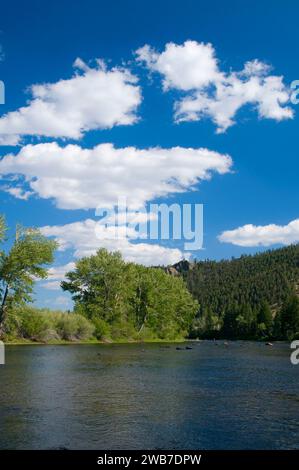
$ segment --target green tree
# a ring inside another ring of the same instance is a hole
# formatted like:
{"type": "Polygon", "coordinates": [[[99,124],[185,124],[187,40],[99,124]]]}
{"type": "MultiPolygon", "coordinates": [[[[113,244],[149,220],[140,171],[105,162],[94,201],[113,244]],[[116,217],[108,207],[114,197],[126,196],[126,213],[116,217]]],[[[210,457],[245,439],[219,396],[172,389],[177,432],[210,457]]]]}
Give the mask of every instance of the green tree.
{"type": "Polygon", "coordinates": [[[82,313],[90,319],[94,317],[99,317],[110,323],[120,318],[124,305],[124,297],[126,293],[123,288],[124,278],[124,263],[119,252],[110,253],[104,249],[99,249],[96,255],[80,259],[76,264],[75,270],[66,274],[66,281],[63,281],[61,285],[63,289],[71,293],[75,302],[75,311],[82,313]]]}
{"type": "Polygon", "coordinates": [[[190,337],[199,337],[203,338],[210,339],[218,337],[222,324],[221,318],[213,313],[210,307],[202,308],[200,310],[198,314],[193,321],[192,326],[190,332],[190,337]]]}
{"type": "Polygon", "coordinates": [[[237,337],[244,339],[248,339],[253,337],[255,333],[256,327],[256,323],[255,312],[248,303],[240,306],[238,315],[236,319],[236,331],[237,337]]]}
{"type": "MultiPolygon", "coordinates": [[[[53,256],[56,245],[54,241],[46,238],[37,229],[27,229],[17,226],[15,238],[9,251],[2,250],[0,253],[0,281],[1,285],[0,294],[0,336],[4,331],[4,326],[8,310],[10,306],[21,304],[32,300],[31,296],[33,289],[35,279],[40,278],[45,278],[47,274],[46,266],[53,261],[53,256]]],[[[0,241],[4,242],[6,230],[5,220],[1,216],[0,223],[0,241]]]]}
{"type": "Polygon", "coordinates": [[[279,316],[278,321],[280,325],[280,332],[283,339],[292,339],[299,331],[299,300],[297,296],[293,294],[286,300],[281,309],[279,316]]]}
{"type": "Polygon", "coordinates": [[[259,337],[262,336],[268,336],[272,334],[273,324],[273,319],[271,310],[268,302],[267,301],[263,301],[258,311],[257,316],[257,333],[259,337]]]}
{"type": "Polygon", "coordinates": [[[187,335],[191,323],[198,308],[197,303],[188,291],[182,278],[173,277],[165,273],[163,269],[157,268],[149,268],[131,263],[125,263],[119,253],[110,253],[104,249],[100,249],[95,255],[79,260],[76,264],[75,270],[66,275],[67,280],[62,283],[62,288],[70,292],[75,302],[75,311],[83,314],[95,323],[97,338],[111,334],[112,338],[131,337],[136,338],[141,337],[172,338],[187,335]]]}
{"type": "Polygon", "coordinates": [[[236,319],[238,314],[238,310],[236,306],[229,305],[225,311],[223,320],[222,335],[223,336],[228,339],[234,339],[237,335],[237,324],[236,319]]]}

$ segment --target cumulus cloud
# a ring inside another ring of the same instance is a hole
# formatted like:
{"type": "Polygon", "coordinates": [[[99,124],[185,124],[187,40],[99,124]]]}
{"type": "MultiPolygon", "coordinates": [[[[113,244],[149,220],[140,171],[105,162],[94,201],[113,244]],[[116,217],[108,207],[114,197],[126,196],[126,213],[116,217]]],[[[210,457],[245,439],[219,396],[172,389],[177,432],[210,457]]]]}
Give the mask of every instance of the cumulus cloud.
{"type": "Polygon", "coordinates": [[[228,231],[224,231],[218,238],[221,242],[230,243],[238,246],[247,247],[265,246],[266,247],[277,244],[287,245],[299,242],[299,219],[295,219],[288,224],[283,226],[272,224],[261,226],[257,226],[250,224],[245,225],[236,229],[228,231]]]}
{"type": "Polygon", "coordinates": [[[137,121],[136,110],[141,101],[141,93],[140,88],[137,84],[137,78],[131,74],[128,70],[115,67],[109,70],[102,61],[97,60],[96,67],[90,68],[81,59],[77,59],[74,64],[76,71],[72,78],[51,83],[32,85],[29,90],[32,96],[27,105],[7,114],[0,118],[0,145],[14,145],[18,144],[22,136],[39,136],[80,139],[86,131],[110,128],[117,125],[128,125],[137,121]]]}
{"type": "Polygon", "coordinates": [[[27,191],[22,188],[18,187],[9,187],[5,186],[1,188],[3,191],[8,193],[18,199],[24,200],[28,200],[30,196],[32,196],[34,193],[30,191],[27,191]]]}
{"type": "Polygon", "coordinates": [[[163,88],[166,90],[173,88],[187,91],[203,87],[218,79],[219,74],[217,61],[214,49],[211,44],[198,43],[195,41],[187,41],[182,45],[177,45],[173,43],[166,44],[164,51],[160,54],[153,49],[148,44],[136,51],[138,61],[145,62],[151,71],[159,72],[163,77],[163,88]]]}
{"type": "Polygon", "coordinates": [[[175,103],[174,110],[176,122],[187,121],[198,121],[205,117],[210,118],[216,124],[218,133],[224,132],[235,123],[234,119],[239,109],[249,103],[256,108],[260,118],[269,118],[278,121],[294,117],[292,109],[284,105],[289,101],[289,91],[284,84],[282,76],[270,75],[270,66],[256,59],[245,63],[243,70],[225,72],[220,69],[215,50],[211,44],[201,43],[194,41],[187,41],[181,45],[170,43],[166,44],[164,52],[159,53],[148,45],[146,45],[136,51],[138,62],[145,63],[150,72],[158,72],[162,77],[163,90],[176,89],[184,95],[175,103]]]}
{"type": "Polygon", "coordinates": [[[114,206],[117,202],[117,197],[125,197],[129,206],[136,208],[157,197],[163,196],[192,189],[200,181],[210,179],[214,173],[224,174],[230,171],[232,163],[230,156],[211,151],[204,148],[187,148],[177,147],[166,149],[159,148],[139,149],[134,147],[116,148],[111,144],[102,144],[90,149],[85,148],[75,145],[60,146],[56,143],[47,143],[34,145],[25,145],[16,155],[8,154],[0,162],[0,175],[10,178],[9,187],[25,185],[26,189],[36,194],[41,198],[53,198],[60,209],[87,209],[99,207],[105,208],[114,206]],[[18,175],[20,180],[15,181],[18,175]]]}
{"type": "MultiPolygon", "coordinates": [[[[64,225],[52,226],[45,226],[40,229],[45,236],[54,237],[59,246],[59,250],[64,251],[70,249],[74,250],[74,256],[78,258],[92,255],[100,248],[105,248],[109,251],[120,251],[126,261],[133,262],[150,266],[158,263],[161,265],[166,265],[175,263],[184,257],[187,258],[190,254],[182,253],[179,249],[173,248],[168,248],[157,244],[141,243],[132,243],[132,239],[136,236],[133,229],[128,233],[128,237],[125,236],[114,239],[113,226],[103,227],[100,221],[89,219],[64,225]]],[[[63,275],[69,268],[62,267],[60,271],[63,275]]],[[[57,280],[52,278],[50,281],[57,280]]]]}
{"type": "Polygon", "coordinates": [[[48,276],[46,281],[41,283],[40,286],[50,290],[59,290],[61,281],[64,280],[65,276],[66,273],[74,269],[75,265],[75,263],[74,262],[70,262],[64,265],[50,267],[48,270],[48,276]]]}

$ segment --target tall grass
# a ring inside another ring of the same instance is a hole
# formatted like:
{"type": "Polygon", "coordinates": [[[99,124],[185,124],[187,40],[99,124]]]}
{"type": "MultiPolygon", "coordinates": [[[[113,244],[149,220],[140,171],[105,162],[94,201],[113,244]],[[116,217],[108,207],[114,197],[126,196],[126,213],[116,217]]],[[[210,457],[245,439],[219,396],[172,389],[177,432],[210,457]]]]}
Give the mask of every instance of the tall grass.
{"type": "Polygon", "coordinates": [[[92,337],[95,329],[94,325],[87,319],[81,315],[72,313],[66,313],[58,311],[52,311],[48,309],[39,309],[28,306],[24,306],[16,309],[8,315],[6,326],[6,340],[21,339],[27,339],[33,341],[46,342],[63,340],[72,341],[88,340],[92,337]]]}

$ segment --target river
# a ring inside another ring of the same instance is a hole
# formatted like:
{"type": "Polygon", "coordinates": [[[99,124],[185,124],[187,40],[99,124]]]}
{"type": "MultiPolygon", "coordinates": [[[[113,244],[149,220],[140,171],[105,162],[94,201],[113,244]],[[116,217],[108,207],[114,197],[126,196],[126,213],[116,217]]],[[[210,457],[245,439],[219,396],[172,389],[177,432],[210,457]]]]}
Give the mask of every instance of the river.
{"type": "Polygon", "coordinates": [[[244,342],[203,342],[187,343],[192,349],[176,350],[177,346],[185,349],[186,344],[75,345],[59,346],[6,346],[6,366],[0,366],[0,449],[7,449],[178,449],[299,449],[299,366],[290,365],[290,345],[281,343],[268,348],[264,343],[244,342]]]}

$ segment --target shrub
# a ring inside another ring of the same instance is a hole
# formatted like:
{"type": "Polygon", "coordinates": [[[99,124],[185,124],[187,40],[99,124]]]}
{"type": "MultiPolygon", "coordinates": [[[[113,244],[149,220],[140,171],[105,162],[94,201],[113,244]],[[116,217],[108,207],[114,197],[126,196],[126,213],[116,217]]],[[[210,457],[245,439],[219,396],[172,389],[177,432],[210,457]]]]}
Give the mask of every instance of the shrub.
{"type": "Polygon", "coordinates": [[[20,317],[20,328],[21,336],[25,338],[30,339],[34,341],[45,341],[48,333],[52,325],[49,316],[40,310],[35,309],[30,307],[27,307],[22,310],[20,317]]]}
{"type": "Polygon", "coordinates": [[[136,330],[135,330],[133,325],[124,321],[117,321],[111,325],[111,335],[112,339],[116,340],[127,339],[129,340],[136,339],[137,335],[136,330]]]}
{"type": "Polygon", "coordinates": [[[94,326],[91,322],[81,315],[72,314],[70,315],[76,316],[77,322],[77,331],[76,335],[78,339],[82,340],[91,338],[95,330],[94,326]]]}
{"type": "Polygon", "coordinates": [[[62,339],[72,341],[85,339],[89,339],[92,335],[94,331],[94,327],[91,322],[84,317],[80,315],[76,314],[72,314],[62,313],[56,321],[56,328],[59,335],[62,339]]]}
{"type": "Polygon", "coordinates": [[[21,319],[17,312],[13,312],[15,313],[10,313],[6,318],[4,326],[5,327],[5,331],[4,340],[13,340],[18,337],[22,336],[21,331],[21,319]]]}
{"type": "Polygon", "coordinates": [[[5,325],[6,339],[11,340],[18,338],[28,339],[32,341],[40,341],[44,342],[56,340],[70,340],[68,341],[85,340],[91,338],[95,329],[94,325],[87,319],[81,315],[77,314],[53,311],[46,309],[39,309],[27,306],[23,306],[14,309],[7,317],[5,325]]]}
{"type": "Polygon", "coordinates": [[[110,338],[111,334],[111,330],[109,325],[102,319],[95,316],[91,319],[95,329],[94,333],[95,337],[99,340],[107,339],[110,338]]]}

